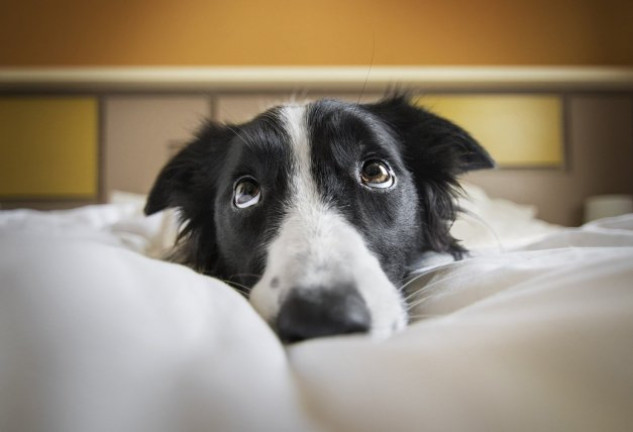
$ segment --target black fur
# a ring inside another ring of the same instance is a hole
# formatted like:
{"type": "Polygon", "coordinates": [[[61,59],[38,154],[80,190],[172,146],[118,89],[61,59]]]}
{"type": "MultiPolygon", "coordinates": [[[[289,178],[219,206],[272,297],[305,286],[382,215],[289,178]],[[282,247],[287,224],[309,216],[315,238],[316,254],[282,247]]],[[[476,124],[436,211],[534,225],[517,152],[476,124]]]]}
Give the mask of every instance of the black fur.
{"type": "MultiPolygon", "coordinates": [[[[312,145],[312,173],[322,195],[359,229],[371,250],[378,256],[384,271],[394,284],[399,285],[405,276],[407,265],[424,252],[448,253],[460,259],[466,250],[448,233],[458,210],[453,202],[458,191],[457,175],[467,171],[493,167],[493,161],[484,149],[465,131],[452,123],[412,104],[405,96],[396,96],[374,104],[359,105],[327,100],[313,103],[308,108],[308,128],[312,145]],[[363,162],[372,157],[388,161],[399,183],[390,192],[370,191],[358,184],[358,172],[363,162]]],[[[184,228],[179,238],[176,259],[203,273],[250,286],[258,280],[250,276],[263,273],[267,243],[275,234],[283,217],[291,167],[288,139],[278,116],[278,110],[273,109],[242,125],[207,124],[196,138],[163,168],[150,194],[145,212],[151,214],[169,207],[180,208],[184,228]],[[261,184],[263,203],[238,212],[232,205],[233,184],[242,175],[254,176],[261,184]]]]}
{"type": "Polygon", "coordinates": [[[464,130],[451,122],[423,109],[411,105],[405,96],[398,96],[365,107],[384,121],[398,137],[402,146],[405,163],[412,174],[420,201],[420,213],[423,226],[421,232],[423,248],[434,252],[449,253],[456,259],[462,258],[466,250],[448,233],[456,217],[458,209],[455,204],[455,198],[459,192],[458,175],[468,171],[494,167],[494,162],[487,152],[464,130]]]}

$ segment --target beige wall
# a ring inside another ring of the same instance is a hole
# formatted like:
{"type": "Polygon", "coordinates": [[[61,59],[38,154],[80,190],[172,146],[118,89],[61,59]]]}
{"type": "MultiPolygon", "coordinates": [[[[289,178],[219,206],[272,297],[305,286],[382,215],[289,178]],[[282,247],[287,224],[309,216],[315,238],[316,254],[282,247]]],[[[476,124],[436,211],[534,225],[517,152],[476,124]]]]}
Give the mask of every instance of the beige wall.
{"type": "Polygon", "coordinates": [[[189,140],[205,119],[210,117],[210,100],[202,96],[112,96],[104,98],[103,109],[103,143],[104,149],[103,184],[106,198],[115,190],[147,194],[158,172],[173,152],[173,144],[189,140]]]}

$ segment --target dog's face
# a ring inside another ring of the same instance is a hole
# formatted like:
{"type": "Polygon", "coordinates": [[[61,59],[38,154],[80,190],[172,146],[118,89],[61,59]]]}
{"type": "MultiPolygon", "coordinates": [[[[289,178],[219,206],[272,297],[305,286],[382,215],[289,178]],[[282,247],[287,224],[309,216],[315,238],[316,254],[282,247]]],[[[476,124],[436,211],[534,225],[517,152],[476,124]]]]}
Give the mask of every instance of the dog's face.
{"type": "Polygon", "coordinates": [[[146,205],[147,215],[171,206],[180,208],[184,224],[177,251],[178,259],[197,270],[245,288],[254,307],[286,342],[333,334],[367,332],[375,336],[385,336],[404,327],[407,321],[406,305],[400,289],[410,264],[425,252],[447,253],[459,258],[464,251],[448,233],[456,211],[453,202],[457,175],[468,170],[492,167],[492,159],[466,132],[448,121],[410,104],[405,97],[394,97],[375,104],[361,105],[325,100],[305,105],[288,105],[272,109],[242,125],[208,124],[197,138],[170,161],[159,176],[146,205]]]}

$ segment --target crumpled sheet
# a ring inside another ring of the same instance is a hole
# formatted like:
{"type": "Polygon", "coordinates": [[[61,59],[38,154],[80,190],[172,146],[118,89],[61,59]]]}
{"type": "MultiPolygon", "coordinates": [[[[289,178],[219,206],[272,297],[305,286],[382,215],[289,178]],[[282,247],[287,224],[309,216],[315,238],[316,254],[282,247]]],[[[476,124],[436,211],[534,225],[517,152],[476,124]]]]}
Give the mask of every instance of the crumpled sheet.
{"type": "Polygon", "coordinates": [[[413,322],[406,330],[382,342],[359,336],[324,338],[284,347],[243,297],[218,280],[196,274],[184,267],[147,257],[131,249],[104,223],[99,229],[76,223],[43,230],[43,223],[0,223],[0,431],[359,431],[536,431],[633,431],[633,215],[596,222],[579,229],[559,230],[528,246],[508,252],[483,251],[463,261],[420,270],[411,299],[413,322]]]}

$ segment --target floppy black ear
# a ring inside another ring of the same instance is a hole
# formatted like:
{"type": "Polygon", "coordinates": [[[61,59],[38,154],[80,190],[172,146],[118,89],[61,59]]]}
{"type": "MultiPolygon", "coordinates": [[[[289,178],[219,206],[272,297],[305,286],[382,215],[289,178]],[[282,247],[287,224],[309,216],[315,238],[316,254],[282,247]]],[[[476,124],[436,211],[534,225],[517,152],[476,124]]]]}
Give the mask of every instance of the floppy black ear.
{"type": "Polygon", "coordinates": [[[469,171],[492,168],[496,165],[488,152],[466,131],[452,122],[418,106],[413,105],[406,95],[397,95],[374,104],[365,106],[384,120],[401,139],[406,147],[406,151],[414,169],[427,162],[423,156],[431,157],[428,162],[440,168],[445,172],[453,176],[469,171]]]}
{"type": "Polygon", "coordinates": [[[160,172],[150,192],[144,211],[147,216],[169,207],[180,207],[183,211],[183,218],[188,219],[194,218],[193,209],[201,207],[195,205],[195,201],[201,198],[208,202],[209,196],[203,197],[199,195],[208,193],[210,188],[217,183],[217,176],[224,160],[227,149],[227,143],[234,135],[233,129],[214,123],[207,123],[196,138],[171,159],[160,172]]]}
{"type": "Polygon", "coordinates": [[[465,251],[449,232],[458,210],[454,201],[460,189],[456,179],[459,174],[469,171],[494,167],[494,162],[486,150],[469,134],[457,125],[422,108],[413,105],[406,96],[399,95],[364,107],[377,116],[392,130],[402,147],[405,164],[413,176],[417,191],[423,225],[422,234],[422,249],[451,254],[459,259],[465,251]]]}
{"type": "Polygon", "coordinates": [[[216,242],[216,230],[213,222],[215,196],[224,164],[227,156],[230,141],[235,135],[235,128],[212,123],[208,123],[193,141],[180,151],[161,171],[150,193],[144,210],[147,216],[169,207],[176,207],[180,209],[180,218],[184,226],[178,235],[177,246],[170,256],[171,260],[185,264],[201,272],[212,274],[217,273],[220,265],[216,242]]]}

